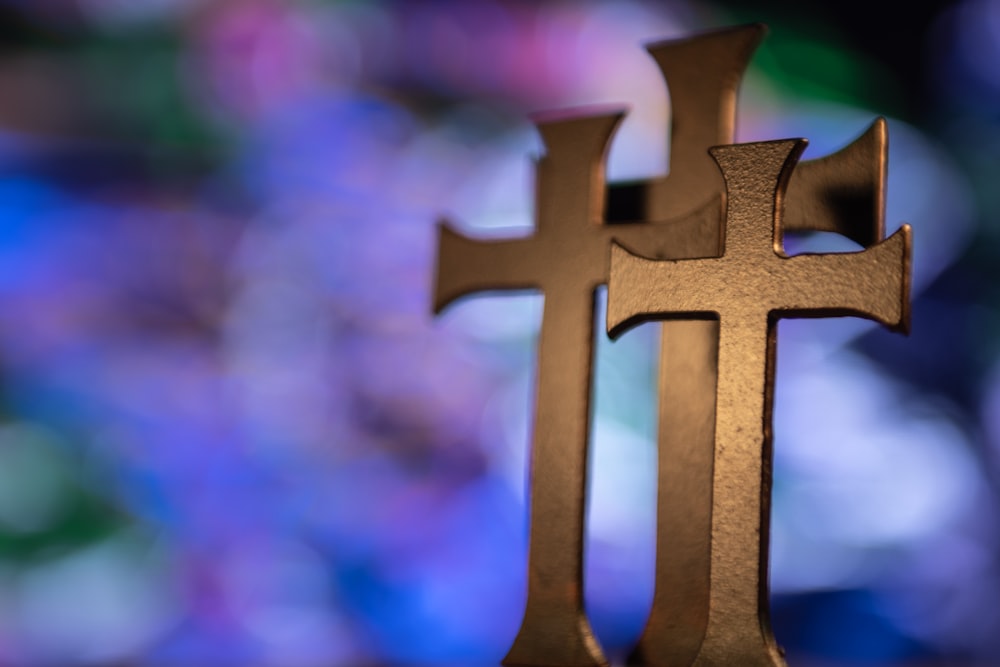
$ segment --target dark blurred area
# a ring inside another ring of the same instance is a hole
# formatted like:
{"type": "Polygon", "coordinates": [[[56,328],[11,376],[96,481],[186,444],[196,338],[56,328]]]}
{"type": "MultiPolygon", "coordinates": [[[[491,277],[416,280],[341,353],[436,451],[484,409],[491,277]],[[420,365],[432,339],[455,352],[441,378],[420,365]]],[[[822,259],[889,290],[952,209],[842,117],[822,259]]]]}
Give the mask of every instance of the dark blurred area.
{"type": "MultiPolygon", "coordinates": [[[[782,322],[779,337],[771,580],[775,631],[792,665],[1000,665],[1000,459],[1000,143],[1000,0],[964,0],[893,8],[850,0],[835,3],[628,1],[587,2],[235,0],[0,0],[0,665],[255,665],[496,664],[517,631],[525,596],[525,481],[539,294],[473,297],[431,316],[436,221],[444,216],[473,236],[529,234],[533,217],[533,159],[542,150],[529,113],[606,102],[631,107],[608,158],[611,179],[647,178],[666,171],[669,97],[643,43],[740,23],[764,21],[771,29],[741,88],[738,139],[809,138],[808,159],[853,141],[879,114],[890,119],[888,226],[914,225],[913,332],[907,339],[849,319],[782,322]]],[[[587,605],[596,632],[609,654],[621,658],[638,636],[651,603],[655,497],[655,325],[645,325],[613,344],[599,335],[587,559],[587,605]]],[[[793,240],[799,250],[845,251],[851,242],[820,234],[793,240]]]]}

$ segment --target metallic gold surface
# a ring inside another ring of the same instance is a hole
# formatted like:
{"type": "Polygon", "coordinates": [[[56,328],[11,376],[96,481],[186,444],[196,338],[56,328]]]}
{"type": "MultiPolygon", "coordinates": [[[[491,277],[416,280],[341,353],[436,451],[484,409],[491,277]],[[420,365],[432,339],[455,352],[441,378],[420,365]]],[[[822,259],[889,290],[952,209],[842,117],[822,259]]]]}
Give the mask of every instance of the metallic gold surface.
{"type": "Polygon", "coordinates": [[[785,665],[770,630],[767,586],[771,467],[771,429],[776,321],[781,317],[821,317],[851,315],[873,319],[893,329],[906,331],[909,321],[910,229],[906,224],[891,237],[861,252],[787,257],[781,252],[780,229],[786,186],[805,143],[802,139],[718,147],[711,150],[725,178],[728,194],[724,253],[718,258],[656,261],[637,257],[618,245],[613,247],[608,292],[608,330],[613,336],[640,322],[652,319],[715,320],[719,330],[718,367],[712,500],[708,623],[694,665],[785,665]]]}
{"type": "MultiPolygon", "coordinates": [[[[658,470],[657,537],[654,598],[647,624],[629,662],[660,667],[689,666],[702,640],[708,613],[709,550],[717,343],[718,335],[714,322],[665,322],[662,331],[658,380],[658,470]]],[[[671,92],[672,133],[668,176],[621,187],[640,203],[622,207],[642,219],[655,221],[681,216],[700,201],[719,204],[719,223],[694,243],[689,254],[661,252],[656,259],[716,256],[720,253],[724,183],[707,149],[734,141],[737,87],[750,56],[764,35],[763,26],[749,26],[649,46],[671,92]]],[[[886,122],[880,118],[859,138],[843,150],[821,159],[804,162],[794,171],[787,195],[785,231],[836,231],[866,247],[883,236],[887,141],[886,122]]],[[[612,203],[624,199],[612,185],[610,196],[612,203]]],[[[616,219],[617,211],[609,210],[609,219],[616,219]]]]}
{"type": "Polygon", "coordinates": [[[694,256],[700,239],[717,236],[718,210],[713,206],[672,225],[602,225],[604,192],[604,158],[611,133],[622,117],[616,114],[538,124],[547,152],[538,164],[537,225],[534,237],[502,242],[483,242],[466,239],[444,226],[441,230],[436,309],[463,294],[486,289],[535,287],[543,289],[545,298],[538,355],[537,390],[531,469],[528,597],[522,627],[504,663],[510,665],[583,665],[606,664],[583,612],[582,565],[587,449],[590,405],[595,289],[607,281],[610,244],[613,238],[640,252],[694,256]]]}
{"type": "MultiPolygon", "coordinates": [[[[660,667],[689,666],[702,640],[708,613],[709,546],[716,386],[717,324],[710,321],[664,322],[661,340],[659,379],[657,542],[654,597],[648,621],[629,662],[660,667]]],[[[792,176],[786,206],[785,230],[838,231],[866,246],[882,236],[884,225],[884,190],[887,141],[885,121],[879,118],[867,132],[845,149],[820,160],[803,162],[792,176]]],[[[706,246],[688,257],[706,257],[706,246]]],[[[721,247],[719,235],[710,239],[715,248],[721,247]]],[[[676,255],[659,255],[659,259],[682,258],[676,255]]],[[[713,162],[717,182],[722,182],[713,162]]],[[[705,159],[711,162],[706,148],[705,159]]]]}
{"type": "MultiPolygon", "coordinates": [[[[661,259],[717,256],[720,252],[724,185],[706,149],[733,141],[737,88],[748,60],[765,32],[758,24],[650,46],[668,84],[672,103],[671,174],[649,181],[605,187],[604,155],[621,113],[538,123],[547,153],[538,164],[537,231],[533,237],[506,241],[473,241],[442,225],[434,305],[436,313],[459,296],[480,291],[536,288],[545,292],[545,302],[538,356],[536,415],[532,446],[528,601],[521,629],[504,663],[511,665],[606,665],[583,612],[582,555],[592,358],[594,289],[607,281],[608,246],[613,239],[643,255],[661,259]]],[[[652,611],[633,660],[659,666],[689,665],[700,646],[708,619],[708,588],[717,329],[713,322],[672,322],[664,327],[660,373],[659,477],[656,584],[652,611]]],[[[886,142],[885,123],[879,118],[861,138],[839,153],[801,165],[790,183],[785,228],[837,231],[865,244],[881,236],[886,142]]]]}

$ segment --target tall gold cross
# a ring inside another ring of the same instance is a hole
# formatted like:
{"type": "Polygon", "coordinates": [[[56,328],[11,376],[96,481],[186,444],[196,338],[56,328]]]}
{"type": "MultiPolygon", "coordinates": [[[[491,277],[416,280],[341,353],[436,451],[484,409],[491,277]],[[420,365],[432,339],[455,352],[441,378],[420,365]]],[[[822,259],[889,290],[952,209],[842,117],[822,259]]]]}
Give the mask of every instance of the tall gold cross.
{"type": "MultiPolygon", "coordinates": [[[[582,556],[595,288],[606,282],[608,246],[613,238],[647,256],[662,258],[718,256],[724,185],[706,149],[733,141],[737,87],[749,58],[764,33],[762,26],[748,26],[655,45],[650,48],[670,87],[672,106],[671,172],[667,177],[612,188],[605,208],[604,155],[621,113],[538,123],[547,153],[538,164],[537,229],[534,237],[504,241],[476,241],[441,226],[434,307],[437,313],[457,297],[477,291],[537,288],[546,293],[538,359],[536,415],[532,449],[528,597],[522,626],[504,663],[511,665],[593,665],[606,664],[583,612],[582,556]],[[611,221],[654,220],[654,224],[603,224],[605,217],[611,221]]],[[[714,425],[716,328],[712,322],[674,322],[664,327],[660,373],[659,484],[656,582],[653,606],[636,654],[659,665],[688,664],[700,645],[707,624],[713,432],[714,425]]],[[[886,141],[884,121],[879,120],[849,148],[820,160],[803,163],[791,183],[785,228],[837,231],[865,245],[880,236],[886,141]]]]}
{"type": "Polygon", "coordinates": [[[725,179],[728,194],[724,253],[720,258],[662,261],[639,258],[617,245],[612,248],[608,298],[607,330],[614,336],[639,322],[655,318],[718,319],[719,333],[717,405],[712,493],[710,595],[707,629],[694,665],[784,666],[770,629],[767,586],[771,472],[771,425],[777,320],[782,317],[822,317],[852,315],[872,319],[896,330],[907,330],[909,322],[910,229],[907,224],[889,238],[861,252],[785,257],[780,246],[781,215],[786,186],[805,143],[802,139],[717,147],[711,151],[725,179]]]}
{"type": "MultiPolygon", "coordinates": [[[[688,667],[701,644],[708,616],[709,546],[718,333],[716,321],[673,321],[662,325],[658,380],[658,460],[656,554],[654,595],[650,615],[629,662],[660,667],[688,667]]],[[[700,202],[719,202],[718,224],[688,242],[691,253],[675,247],[669,254],[649,255],[660,259],[715,256],[720,250],[723,181],[707,149],[734,141],[736,87],[749,57],[763,36],[763,26],[750,26],[653,44],[649,48],[671,90],[672,131],[669,175],[636,184],[612,185],[609,194],[608,220],[664,220],[680,217],[700,202]]],[[[887,161],[887,133],[885,121],[878,118],[862,136],[846,148],[825,158],[803,162],[791,175],[783,231],[835,231],[867,247],[884,235],[884,198],[887,161]]]]}

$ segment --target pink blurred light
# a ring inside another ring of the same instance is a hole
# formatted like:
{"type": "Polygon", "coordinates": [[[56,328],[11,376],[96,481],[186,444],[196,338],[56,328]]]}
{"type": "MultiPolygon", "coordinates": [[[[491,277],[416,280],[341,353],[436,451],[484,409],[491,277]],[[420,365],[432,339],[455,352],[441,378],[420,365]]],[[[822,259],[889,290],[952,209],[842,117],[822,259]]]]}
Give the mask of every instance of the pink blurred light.
{"type": "Polygon", "coordinates": [[[317,90],[327,74],[323,34],[311,15],[300,6],[267,0],[250,0],[239,3],[226,3],[207,10],[192,23],[194,51],[189,57],[187,75],[197,89],[204,91],[211,106],[218,106],[221,113],[234,113],[242,119],[251,120],[292,104],[317,90]]]}

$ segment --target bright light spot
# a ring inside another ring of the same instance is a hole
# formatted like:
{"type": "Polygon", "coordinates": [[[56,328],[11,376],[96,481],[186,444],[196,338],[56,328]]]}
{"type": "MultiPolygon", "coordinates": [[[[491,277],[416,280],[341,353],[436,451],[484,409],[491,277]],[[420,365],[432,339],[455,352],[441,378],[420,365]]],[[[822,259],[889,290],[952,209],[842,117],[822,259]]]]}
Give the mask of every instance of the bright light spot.
{"type": "Polygon", "coordinates": [[[113,662],[146,645],[172,622],[176,612],[174,594],[163,554],[142,541],[124,534],[110,540],[52,561],[41,563],[23,572],[10,593],[17,616],[17,632],[29,652],[39,660],[39,664],[91,664],[113,662]]]}
{"type": "Polygon", "coordinates": [[[796,346],[778,347],[786,352],[780,356],[775,419],[774,586],[776,591],[844,585],[845,579],[860,577],[865,583],[878,576],[882,563],[865,555],[880,549],[903,549],[943,534],[975,509],[973,501],[984,484],[963,434],[939,408],[924,401],[917,403],[899,387],[879,374],[866,359],[843,351],[823,360],[813,357],[796,358],[796,346]]]}
{"type": "Polygon", "coordinates": [[[474,340],[489,341],[513,341],[536,337],[540,326],[543,303],[541,295],[519,292],[509,292],[467,298],[451,306],[443,319],[448,328],[462,332],[474,340]]]}
{"type": "Polygon", "coordinates": [[[588,499],[588,527],[593,537],[624,548],[635,545],[635,541],[649,537],[651,527],[655,521],[656,443],[613,421],[598,418],[594,429],[590,463],[590,495],[588,499]]]}

